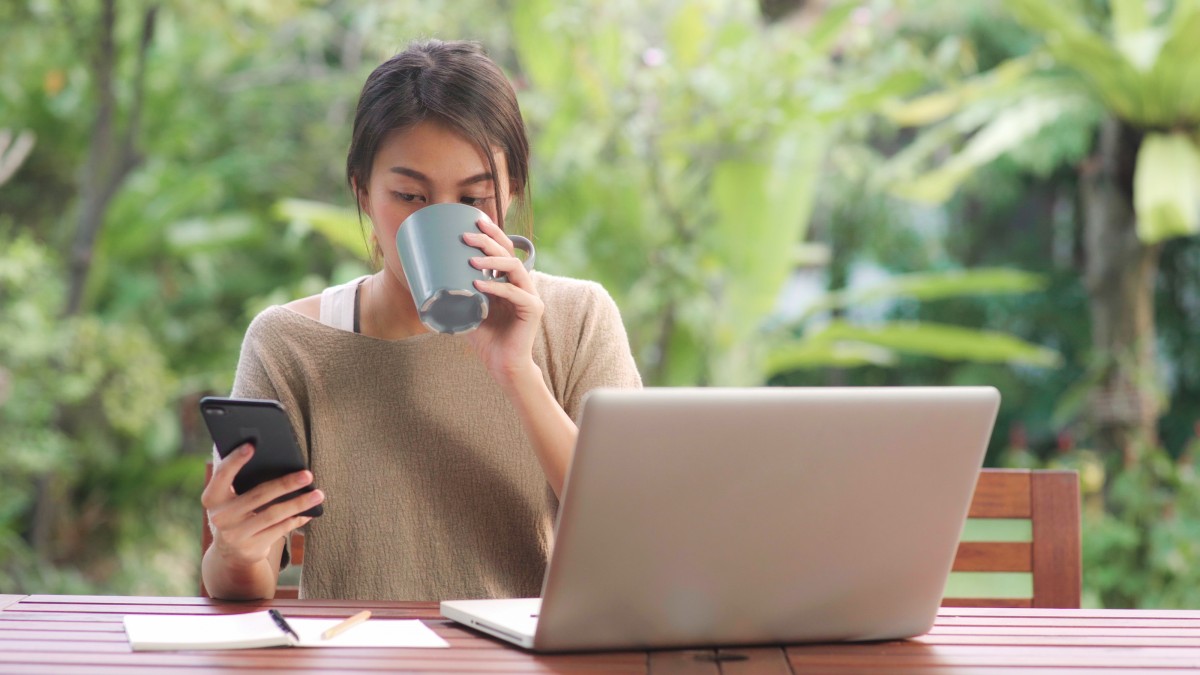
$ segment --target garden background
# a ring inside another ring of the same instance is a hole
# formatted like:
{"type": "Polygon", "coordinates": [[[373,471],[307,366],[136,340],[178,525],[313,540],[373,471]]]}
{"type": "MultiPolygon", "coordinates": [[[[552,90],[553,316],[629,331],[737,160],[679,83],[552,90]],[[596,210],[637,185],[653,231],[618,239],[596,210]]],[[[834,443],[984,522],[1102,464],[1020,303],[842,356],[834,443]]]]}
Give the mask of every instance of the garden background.
{"type": "Polygon", "coordinates": [[[810,0],[428,0],[229,0],[195,3],[178,0],[17,0],[0,6],[0,592],[194,594],[198,586],[201,483],[210,445],[196,410],[200,396],[229,392],[243,330],[257,311],[369,271],[369,255],[344,181],[344,160],[357,94],[368,72],[414,38],[478,39],[510,75],[519,93],[533,143],[533,219],[541,269],[603,282],[620,305],[642,375],[649,385],[995,385],[1005,399],[986,461],[992,466],[1080,468],[1084,495],[1084,602],[1090,606],[1200,607],[1200,492],[1192,465],[1200,446],[1200,115],[1200,2],[1193,0],[868,0],[857,2],[810,0]]]}

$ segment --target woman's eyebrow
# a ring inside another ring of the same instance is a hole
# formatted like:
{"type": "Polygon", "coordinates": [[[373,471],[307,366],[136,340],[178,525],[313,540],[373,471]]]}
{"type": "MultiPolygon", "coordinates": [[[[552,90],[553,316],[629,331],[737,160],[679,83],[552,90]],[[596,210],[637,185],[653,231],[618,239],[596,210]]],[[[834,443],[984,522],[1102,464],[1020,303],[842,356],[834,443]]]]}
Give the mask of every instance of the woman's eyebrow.
{"type": "Polygon", "coordinates": [[[389,172],[407,176],[426,183],[430,182],[428,177],[424,174],[414,169],[401,166],[394,166],[389,169],[389,172]]]}
{"type": "Polygon", "coordinates": [[[489,172],[486,172],[477,174],[460,181],[459,186],[464,186],[476,183],[492,181],[494,180],[493,174],[489,172]]]}
{"type": "MultiPolygon", "coordinates": [[[[394,166],[389,169],[389,172],[407,176],[426,183],[431,182],[428,176],[421,172],[411,168],[400,166],[394,166]]],[[[469,177],[459,182],[460,187],[482,182],[494,181],[494,175],[490,172],[484,172],[469,177]]]]}

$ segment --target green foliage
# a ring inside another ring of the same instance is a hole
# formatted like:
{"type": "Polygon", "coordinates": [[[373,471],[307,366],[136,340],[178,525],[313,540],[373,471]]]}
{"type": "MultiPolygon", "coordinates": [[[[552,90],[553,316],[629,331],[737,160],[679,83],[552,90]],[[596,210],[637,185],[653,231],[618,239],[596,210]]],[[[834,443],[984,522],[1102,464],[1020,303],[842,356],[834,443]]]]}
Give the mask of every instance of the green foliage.
{"type": "MultiPolygon", "coordinates": [[[[133,589],[138,577],[115,583],[109,563],[90,569],[86,562],[105,559],[107,550],[115,546],[127,572],[145,571],[141,560],[162,557],[161,551],[177,550],[180,537],[195,535],[193,504],[198,493],[201,465],[197,458],[179,456],[179,425],[163,402],[174,397],[179,385],[147,329],[131,323],[107,323],[92,315],[64,320],[59,315],[64,300],[57,260],[28,237],[0,230],[0,449],[0,469],[7,487],[0,495],[0,588],[83,592],[95,586],[133,589]],[[25,515],[38,504],[57,513],[51,540],[29,531],[25,515]],[[156,527],[145,531],[147,513],[156,514],[156,527]]],[[[159,588],[188,593],[192,574],[158,578],[159,588]]]]}
{"type": "Polygon", "coordinates": [[[1006,363],[1042,367],[1057,367],[1061,359],[1055,350],[1029,343],[1009,334],[922,321],[885,321],[866,326],[840,319],[819,323],[823,312],[837,313],[883,301],[909,300],[927,302],[976,296],[985,297],[1009,293],[1025,293],[1043,288],[1044,282],[1033,274],[998,268],[942,273],[918,273],[894,276],[878,286],[831,292],[814,302],[790,329],[801,334],[801,340],[771,341],[765,369],[772,376],[803,368],[878,366],[898,365],[900,353],[956,361],[972,361],[978,363],[1006,363]]]}
{"type": "Polygon", "coordinates": [[[1141,241],[1156,242],[1200,232],[1200,146],[1183,134],[1148,134],[1143,141],[1138,157],[1134,181],[1135,208],[1138,214],[1138,233],[1141,241]]]}
{"type": "MultiPolygon", "coordinates": [[[[1090,136],[1104,111],[1137,128],[1175,132],[1147,135],[1139,154],[1134,196],[1139,238],[1147,244],[1200,232],[1200,86],[1200,40],[1200,4],[1187,0],[1174,3],[1174,9],[1155,18],[1141,0],[1119,1],[1112,3],[1111,36],[1099,32],[1088,23],[1089,11],[1079,2],[1049,3],[1038,0],[1006,0],[1005,6],[1023,24],[1045,41],[1045,55],[1016,57],[985,73],[891,109],[891,119],[906,126],[935,124],[895,159],[885,177],[895,194],[926,203],[944,203],[975,171],[1005,155],[1013,155],[1042,175],[1054,167],[1053,156],[1031,148],[1044,148],[1035,138],[1062,137],[1071,126],[1090,136]],[[931,170],[920,170],[939,150],[964,138],[959,149],[931,170]]],[[[1076,162],[1088,146],[1077,142],[1063,149],[1059,162],[1076,162]]]]}
{"type": "Polygon", "coordinates": [[[1193,608],[1200,605],[1200,482],[1192,462],[1195,452],[1200,449],[1200,441],[1194,440],[1190,449],[1177,461],[1159,447],[1144,447],[1136,463],[1122,470],[1107,488],[1107,509],[1095,508],[1085,511],[1083,538],[1085,602],[1090,606],[1129,607],[1193,608]]]}
{"type": "Polygon", "coordinates": [[[798,40],[792,27],[763,26],[750,4],[738,2],[671,2],[647,9],[621,3],[585,2],[586,8],[522,2],[514,12],[515,47],[531,88],[521,96],[534,133],[538,237],[558,253],[556,270],[598,279],[610,289],[622,307],[637,357],[650,384],[750,384],[762,381],[764,355],[759,338],[781,288],[796,263],[827,147],[837,124],[919,84],[906,68],[847,76],[843,87],[830,77],[836,66],[829,57],[852,13],[849,3],[838,4],[798,40]],[[639,34],[621,28],[639,21],[647,27],[639,34]]]}
{"type": "MultiPolygon", "coordinates": [[[[38,143],[0,193],[0,546],[0,591],[193,593],[199,556],[198,492],[209,443],[194,410],[198,395],[228,391],[244,326],[261,309],[368,271],[369,250],[346,188],[342,163],[357,91],[371,68],[416,37],[480,38],[515,80],[534,150],[533,210],[543,269],[602,281],[619,301],[643,374],[651,384],[957,384],[996,384],[1006,398],[988,461],[1002,460],[1013,428],[1026,430],[1032,455],[1050,455],[1073,419],[1051,417],[1087,365],[1086,299],[1071,262],[1076,231],[1064,199],[1104,109],[1091,80],[1046,62],[1050,39],[996,11],[997,3],[918,0],[831,3],[814,19],[765,27],[750,0],[514,2],[499,9],[489,0],[336,3],[284,2],[164,3],[151,52],[140,148],[145,160],[120,188],[107,214],[80,318],[61,319],[69,244],[76,226],[78,178],[96,110],[89,60],[97,9],[34,1],[0,5],[5,77],[0,78],[0,127],[31,131],[0,145],[0,165],[16,157],[14,139],[34,137],[38,143]],[[797,266],[804,266],[829,289],[800,318],[776,315],[780,287],[797,266]],[[916,209],[881,193],[907,180],[928,195],[956,194],[936,209],[916,209]],[[963,149],[938,178],[912,181],[949,146],[963,149]],[[889,163],[882,160],[908,139],[907,124],[934,125],[889,163]],[[49,504],[48,537],[35,536],[31,522],[49,504]],[[887,279],[865,286],[852,280],[866,266],[887,279]]],[[[1186,525],[1121,514],[1088,519],[1086,583],[1094,602],[1187,605],[1178,559],[1191,560],[1186,525]],[[1138,564],[1157,569],[1156,591],[1135,579],[1138,564]]],[[[1164,354],[1177,367],[1170,447],[1191,435],[1200,389],[1195,373],[1197,246],[1174,240],[1166,245],[1161,293],[1164,354]]],[[[1144,59],[1155,46],[1136,37],[1186,15],[1179,1],[1170,17],[1141,16],[1135,3],[1114,3],[1125,52],[1144,59]]],[[[119,2],[117,92],[120,112],[128,111],[138,8],[119,2]]],[[[1148,193],[1146,209],[1163,213],[1153,232],[1174,233],[1188,228],[1188,200],[1148,193]]],[[[1149,159],[1138,180],[1167,187],[1187,166],[1186,156],[1169,146],[1172,166],[1149,159]]],[[[1107,18],[1089,9],[1071,30],[1106,35],[1107,18]]],[[[1146,480],[1114,494],[1114,501],[1146,499],[1146,480]]],[[[1157,60],[1176,59],[1188,45],[1163,40],[1157,60]]]]}

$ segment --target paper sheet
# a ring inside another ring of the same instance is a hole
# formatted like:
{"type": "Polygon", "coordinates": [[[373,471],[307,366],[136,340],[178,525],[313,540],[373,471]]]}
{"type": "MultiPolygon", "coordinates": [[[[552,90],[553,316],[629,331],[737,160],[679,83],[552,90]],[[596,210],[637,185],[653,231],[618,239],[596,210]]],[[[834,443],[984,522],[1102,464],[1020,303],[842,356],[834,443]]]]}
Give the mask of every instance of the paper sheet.
{"type": "Polygon", "coordinates": [[[404,647],[427,648],[448,648],[449,644],[419,620],[385,619],[371,618],[364,622],[352,627],[328,640],[322,640],[321,635],[324,631],[340,623],[342,619],[316,619],[289,617],[288,622],[300,637],[299,647],[404,647]]]}

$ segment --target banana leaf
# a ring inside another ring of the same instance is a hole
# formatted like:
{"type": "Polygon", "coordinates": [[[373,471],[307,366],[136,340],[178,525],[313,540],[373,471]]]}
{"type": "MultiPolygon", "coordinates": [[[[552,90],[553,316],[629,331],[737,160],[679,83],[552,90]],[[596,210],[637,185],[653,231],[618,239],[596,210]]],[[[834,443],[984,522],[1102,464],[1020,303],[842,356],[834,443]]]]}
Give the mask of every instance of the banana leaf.
{"type": "Polygon", "coordinates": [[[1152,133],[1145,136],[1138,154],[1134,179],[1134,201],[1137,218],[1138,237],[1145,243],[1151,244],[1175,237],[1193,235],[1200,231],[1200,149],[1190,137],[1180,133],[1170,134],[1152,133]]]}

